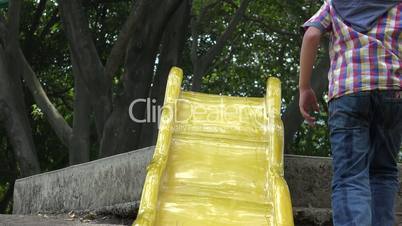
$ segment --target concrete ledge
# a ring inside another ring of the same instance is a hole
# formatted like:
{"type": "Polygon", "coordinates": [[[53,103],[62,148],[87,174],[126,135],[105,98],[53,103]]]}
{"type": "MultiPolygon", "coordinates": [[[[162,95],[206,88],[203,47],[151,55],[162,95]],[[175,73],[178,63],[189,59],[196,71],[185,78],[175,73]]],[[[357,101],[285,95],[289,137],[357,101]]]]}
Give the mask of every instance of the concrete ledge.
{"type": "MultiPolygon", "coordinates": [[[[154,147],[150,147],[75,166],[22,179],[16,181],[14,193],[14,214],[59,213],[68,212],[72,210],[79,211],[93,211],[104,214],[127,216],[131,211],[134,216],[139,201],[146,173],[146,168],[152,157],[154,147]]],[[[292,203],[294,207],[303,208],[331,209],[330,201],[332,169],[330,158],[298,156],[292,155],[285,155],[285,175],[292,197],[292,203]]],[[[398,192],[397,211],[402,213],[402,192],[398,192]]]]}
{"type": "Polygon", "coordinates": [[[299,207],[294,207],[293,209],[293,213],[295,221],[296,222],[294,222],[296,226],[327,226],[332,225],[332,213],[330,209],[317,208],[299,207]]]}
{"type": "Polygon", "coordinates": [[[105,218],[101,219],[94,219],[72,218],[67,215],[0,215],[0,226],[58,226],[62,225],[69,226],[123,226],[128,225],[133,221],[125,221],[118,219],[109,219],[105,218]]]}
{"type": "Polygon", "coordinates": [[[131,152],[118,155],[82,164],[69,167],[59,170],[33,176],[17,180],[15,184],[14,195],[13,214],[27,214],[61,212],[66,212],[74,210],[99,209],[117,204],[131,202],[139,200],[146,174],[146,167],[150,161],[153,153],[153,147],[149,147],[131,152]]]}
{"type": "Polygon", "coordinates": [[[331,159],[322,157],[311,157],[291,155],[285,155],[285,178],[288,184],[292,199],[293,206],[303,207],[324,208],[331,208],[331,199],[330,201],[332,169],[331,159]]]}
{"type": "MultiPolygon", "coordinates": [[[[318,208],[331,209],[331,191],[332,167],[331,158],[289,155],[285,155],[285,177],[291,193],[293,206],[300,207],[318,208]]],[[[397,195],[396,206],[396,212],[402,212],[402,183],[399,181],[399,191],[397,195]]],[[[399,178],[402,178],[402,165],[399,165],[399,178]]]]}

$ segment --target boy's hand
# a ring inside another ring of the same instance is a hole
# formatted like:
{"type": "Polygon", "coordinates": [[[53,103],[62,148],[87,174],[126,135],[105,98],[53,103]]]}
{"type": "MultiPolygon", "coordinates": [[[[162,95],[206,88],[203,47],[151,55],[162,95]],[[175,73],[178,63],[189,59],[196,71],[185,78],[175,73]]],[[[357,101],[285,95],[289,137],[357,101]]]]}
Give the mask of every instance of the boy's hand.
{"type": "Polygon", "coordinates": [[[300,94],[299,105],[300,111],[302,115],[309,124],[311,126],[313,126],[316,119],[309,114],[313,111],[319,111],[319,109],[315,93],[311,88],[310,82],[314,64],[316,57],[322,33],[321,30],[315,27],[309,27],[304,35],[303,40],[300,57],[300,69],[299,86],[300,94]]]}
{"type": "Polygon", "coordinates": [[[305,120],[309,123],[310,126],[314,126],[314,125],[316,118],[311,116],[309,112],[315,111],[319,112],[319,107],[315,93],[312,88],[309,88],[305,89],[300,89],[300,93],[299,104],[300,111],[305,120]]]}

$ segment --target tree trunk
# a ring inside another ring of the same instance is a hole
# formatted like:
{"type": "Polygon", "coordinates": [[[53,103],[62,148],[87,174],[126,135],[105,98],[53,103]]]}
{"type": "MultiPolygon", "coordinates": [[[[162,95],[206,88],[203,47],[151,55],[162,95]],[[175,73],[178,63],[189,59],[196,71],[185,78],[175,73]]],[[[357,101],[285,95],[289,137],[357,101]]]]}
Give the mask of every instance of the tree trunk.
{"type": "Polygon", "coordinates": [[[4,122],[5,128],[13,148],[20,170],[22,178],[24,177],[36,174],[40,172],[40,168],[32,136],[32,131],[26,114],[21,81],[20,73],[17,65],[12,65],[17,62],[14,55],[8,52],[6,53],[2,47],[0,47],[0,106],[1,116],[0,120],[4,122]]]}
{"type": "MultiPolygon", "coordinates": [[[[162,41],[158,67],[156,72],[151,90],[151,95],[150,100],[157,100],[154,104],[155,108],[158,112],[151,112],[157,115],[156,119],[158,120],[159,110],[163,105],[167,80],[169,72],[172,66],[177,66],[181,63],[179,61],[183,50],[185,41],[187,34],[190,19],[191,5],[191,0],[184,0],[173,15],[165,29],[162,41]]],[[[155,144],[156,142],[158,131],[158,121],[152,121],[153,122],[149,122],[142,125],[140,142],[138,148],[147,147],[155,144]]]]}
{"type": "Polygon", "coordinates": [[[76,70],[77,68],[74,58],[72,60],[74,66],[73,67],[75,77],[74,78],[75,83],[74,88],[74,107],[73,130],[73,134],[70,142],[69,149],[69,161],[70,165],[73,165],[81,163],[88,162],[90,155],[90,123],[91,105],[89,99],[89,95],[86,87],[83,83],[82,78],[76,70]]]}
{"type": "Polygon", "coordinates": [[[104,125],[112,110],[112,97],[111,92],[112,78],[106,76],[104,69],[91,36],[87,19],[84,12],[81,0],[59,0],[59,6],[67,38],[69,43],[71,55],[76,61],[76,70],[79,74],[74,76],[81,76],[84,83],[89,91],[89,94],[95,115],[95,121],[97,129],[98,137],[102,136],[104,125]]]}
{"type": "MultiPolygon", "coordinates": [[[[29,64],[22,51],[19,44],[19,15],[18,5],[20,1],[15,1],[13,4],[13,10],[9,10],[10,23],[7,29],[2,20],[0,20],[0,37],[1,41],[6,48],[8,55],[13,55],[14,59],[14,63],[9,67],[18,67],[14,69],[20,71],[27,87],[31,93],[35,101],[46,116],[50,124],[58,137],[64,145],[68,147],[69,142],[72,134],[72,129],[64,119],[53,104],[52,104],[34,72],[29,64]]],[[[29,50],[28,52],[29,56],[31,54],[29,50]]]]}
{"type": "MultiPolygon", "coordinates": [[[[17,177],[18,172],[15,159],[13,154],[12,151],[12,147],[10,147],[8,139],[4,139],[4,142],[6,142],[6,146],[4,150],[6,153],[6,157],[2,163],[2,167],[0,170],[0,177],[6,180],[8,184],[6,192],[0,200],[0,213],[7,214],[8,214],[7,209],[10,205],[12,201],[13,196],[14,184],[17,177]]],[[[0,139],[0,143],[1,141],[3,139],[0,139]]]]}
{"type": "MultiPolygon", "coordinates": [[[[129,109],[130,105],[133,101],[146,100],[149,94],[149,90],[151,86],[154,68],[154,65],[164,28],[172,14],[183,0],[173,0],[169,1],[159,0],[141,0],[136,3],[142,5],[147,13],[140,17],[134,29],[134,34],[129,43],[126,60],[126,73],[123,77],[124,93],[117,98],[116,108],[108,120],[106,124],[101,143],[101,156],[108,156],[136,149],[139,143],[141,126],[142,122],[130,120],[129,109]]],[[[145,113],[145,104],[136,104],[131,113],[138,119],[144,119],[145,113]]]]}
{"type": "Polygon", "coordinates": [[[18,66],[22,68],[22,74],[26,85],[30,91],[36,103],[44,114],[58,137],[63,144],[68,148],[72,134],[72,130],[71,128],[57,109],[49,99],[39,80],[24,56],[20,48],[17,52],[18,62],[18,66]]]}
{"type": "Polygon", "coordinates": [[[33,141],[32,132],[27,115],[24,101],[22,84],[21,79],[21,72],[18,59],[19,39],[19,35],[21,0],[15,0],[10,2],[8,12],[8,20],[7,33],[5,26],[2,26],[3,33],[0,48],[0,120],[4,122],[5,128],[16,157],[19,167],[21,176],[24,177],[39,173],[40,169],[39,163],[33,141]]]}
{"type": "Polygon", "coordinates": [[[204,66],[206,65],[201,62],[196,63],[198,64],[193,65],[193,76],[191,90],[194,91],[201,91],[202,81],[203,76],[207,73],[208,67],[209,66],[204,66]]]}
{"type": "Polygon", "coordinates": [[[5,146],[3,150],[5,153],[5,159],[3,159],[0,163],[2,166],[0,169],[0,177],[8,184],[6,192],[0,200],[0,213],[6,214],[11,213],[11,210],[7,211],[7,209],[10,205],[12,201],[14,184],[18,174],[18,170],[17,167],[12,148],[9,143],[9,139],[5,138],[4,139],[0,139],[0,142],[4,142],[5,146]]]}

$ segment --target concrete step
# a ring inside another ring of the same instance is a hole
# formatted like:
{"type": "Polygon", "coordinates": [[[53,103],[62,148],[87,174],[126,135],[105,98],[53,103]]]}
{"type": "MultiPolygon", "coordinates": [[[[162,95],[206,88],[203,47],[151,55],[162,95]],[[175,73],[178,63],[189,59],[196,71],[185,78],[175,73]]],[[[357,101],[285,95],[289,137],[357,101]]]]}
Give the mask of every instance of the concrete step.
{"type": "MultiPolygon", "coordinates": [[[[112,216],[122,219],[134,219],[136,214],[146,173],[146,168],[152,157],[154,146],[130,152],[62,169],[17,180],[15,185],[14,196],[13,213],[19,215],[34,215],[39,213],[51,215],[63,214],[72,211],[76,213],[87,213],[92,212],[100,216],[112,216]]],[[[285,176],[290,190],[295,211],[296,221],[302,223],[307,219],[315,223],[310,225],[322,225],[330,219],[330,203],[332,168],[330,158],[285,155],[285,176]]],[[[399,190],[396,208],[398,212],[402,212],[402,191],[399,190]]]]}
{"type": "Polygon", "coordinates": [[[154,147],[150,147],[130,152],[109,157],[86,163],[17,180],[14,187],[13,208],[13,214],[61,213],[77,210],[88,211],[95,210],[140,200],[142,189],[146,174],[146,168],[152,158],[154,147]]]}
{"type": "Polygon", "coordinates": [[[293,212],[295,223],[296,226],[332,226],[332,214],[330,209],[328,208],[321,208],[297,207],[293,207],[293,212]]]}

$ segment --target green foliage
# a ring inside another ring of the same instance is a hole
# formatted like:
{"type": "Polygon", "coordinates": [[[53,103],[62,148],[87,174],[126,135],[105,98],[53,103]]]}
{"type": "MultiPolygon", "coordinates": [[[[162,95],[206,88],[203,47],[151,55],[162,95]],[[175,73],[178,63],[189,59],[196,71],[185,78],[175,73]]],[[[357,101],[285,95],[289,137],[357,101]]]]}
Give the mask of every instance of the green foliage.
{"type": "Polygon", "coordinates": [[[0,0],[0,9],[3,8],[7,8],[8,6],[8,0],[0,0]]]}
{"type": "Polygon", "coordinates": [[[300,155],[304,155],[321,156],[330,157],[330,152],[329,135],[326,123],[328,119],[328,115],[325,108],[321,106],[320,113],[316,116],[318,120],[316,124],[312,129],[307,123],[303,123],[302,127],[297,133],[294,140],[289,147],[293,153],[300,155]]]}
{"type": "MultiPolygon", "coordinates": [[[[295,0],[253,0],[246,11],[246,15],[220,55],[216,58],[210,70],[203,79],[202,91],[217,94],[247,96],[263,96],[265,92],[265,83],[268,76],[277,76],[282,80],[284,109],[293,100],[297,90],[299,47],[301,43],[300,25],[314,13],[321,4],[317,1],[295,0]]],[[[34,0],[24,0],[21,22],[21,45],[27,58],[40,80],[49,97],[70,125],[72,125],[73,114],[74,86],[69,50],[55,0],[48,0],[44,11],[38,19],[35,15],[39,1],[34,0]]],[[[100,2],[96,1],[84,1],[86,13],[99,55],[104,63],[131,8],[132,1],[125,0],[100,2]]],[[[43,114],[34,101],[30,93],[26,90],[25,95],[27,110],[42,171],[54,170],[68,165],[68,151],[56,136],[43,114]]],[[[240,1],[217,1],[211,0],[193,0],[193,14],[201,21],[197,27],[200,37],[199,55],[205,54],[211,46],[215,44],[228,25],[240,1]],[[200,15],[204,6],[214,4],[204,14],[200,15]]],[[[319,124],[312,130],[304,124],[292,142],[290,146],[297,154],[329,156],[329,149],[325,109],[321,110],[319,124]]],[[[10,145],[5,137],[4,131],[0,131],[0,165],[11,169],[14,162],[10,145]]],[[[191,39],[188,33],[181,65],[186,73],[185,86],[187,90],[190,86],[193,67],[190,59],[191,39]]],[[[18,175],[8,175],[0,174],[0,201],[7,187],[18,175]]],[[[95,129],[92,128],[91,141],[91,159],[95,159],[98,146],[95,129]]],[[[120,92],[121,81],[118,76],[114,81],[114,94],[120,92]]]]}
{"type": "MultiPolygon", "coordinates": [[[[322,5],[317,1],[306,1],[300,0],[292,1],[263,0],[259,1],[252,1],[244,19],[234,36],[214,63],[211,69],[203,79],[202,91],[216,94],[246,96],[264,96],[267,76],[276,76],[281,79],[283,92],[283,112],[293,100],[297,92],[298,72],[298,62],[302,35],[299,27],[322,5]]],[[[329,146],[326,122],[327,115],[324,107],[318,117],[318,125],[312,129],[305,124],[296,135],[295,139],[286,141],[294,154],[329,156],[329,146]]],[[[219,37],[225,30],[235,10],[230,3],[222,3],[202,17],[199,29],[200,39],[200,50],[198,54],[204,54],[210,47],[216,43],[219,37]]],[[[189,90],[192,70],[190,58],[191,39],[188,39],[184,58],[185,71],[188,75],[184,87],[189,90]]],[[[215,1],[194,1],[195,12],[198,17],[202,7],[215,1]]],[[[321,105],[326,106],[326,102],[322,101],[321,105]]]]}

